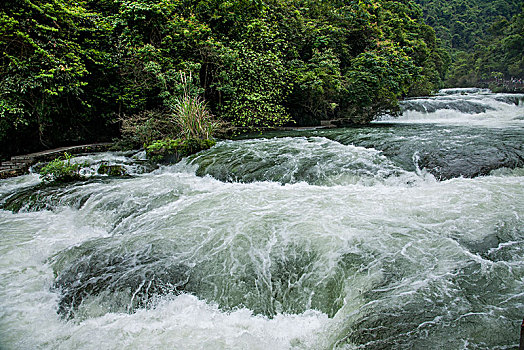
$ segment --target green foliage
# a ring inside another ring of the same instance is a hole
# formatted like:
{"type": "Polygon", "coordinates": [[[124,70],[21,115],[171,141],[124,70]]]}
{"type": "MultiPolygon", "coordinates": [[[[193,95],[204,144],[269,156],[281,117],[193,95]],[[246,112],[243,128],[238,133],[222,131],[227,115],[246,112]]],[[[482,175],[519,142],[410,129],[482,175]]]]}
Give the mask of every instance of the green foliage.
{"type": "Polygon", "coordinates": [[[180,131],[176,123],[173,119],[170,114],[162,110],[149,110],[134,114],[129,116],[125,116],[120,119],[122,124],[121,130],[122,136],[122,140],[132,148],[150,144],[156,140],[175,135],[180,131]]]}
{"type": "Polygon", "coordinates": [[[313,49],[312,55],[311,59],[307,62],[298,61],[294,62],[296,75],[295,79],[297,84],[295,94],[301,97],[300,99],[301,107],[316,120],[325,119],[334,114],[335,109],[339,106],[344,86],[344,78],[340,70],[340,60],[331,48],[321,51],[318,49],[313,49]]]}
{"type": "Polygon", "coordinates": [[[193,93],[191,74],[187,75],[180,71],[179,76],[183,94],[169,98],[168,107],[164,113],[144,113],[122,119],[124,135],[130,140],[140,141],[145,148],[148,155],[154,160],[162,160],[169,156],[173,156],[177,159],[210,147],[214,144],[212,137],[219,124],[215,121],[204,100],[193,93]]]}
{"type": "Polygon", "coordinates": [[[257,52],[238,44],[238,47],[228,48],[222,47],[217,50],[219,62],[227,68],[222,70],[217,76],[217,82],[212,85],[220,95],[221,103],[218,107],[218,111],[223,119],[230,122],[234,125],[244,127],[263,127],[280,126],[291,119],[283,105],[292,85],[289,78],[289,74],[278,54],[270,52],[257,52]]]}
{"type": "Polygon", "coordinates": [[[449,86],[474,86],[487,81],[501,81],[499,79],[524,78],[524,33],[523,16],[524,6],[520,0],[510,0],[506,1],[496,0],[416,0],[424,8],[424,16],[427,23],[434,27],[438,38],[452,54],[452,63],[445,83],[449,86]]]}
{"type": "Polygon", "coordinates": [[[158,140],[154,142],[146,147],[146,153],[151,160],[158,162],[166,161],[171,162],[176,162],[182,158],[198,152],[204,150],[208,149],[215,145],[216,141],[212,139],[202,139],[194,138],[182,139],[180,138],[174,139],[166,138],[168,139],[158,140]]]}
{"type": "Polygon", "coordinates": [[[140,115],[136,115],[131,118],[123,118],[124,129],[129,138],[134,138],[143,142],[148,157],[154,161],[178,161],[183,157],[212,147],[215,143],[212,136],[218,126],[204,100],[194,93],[191,74],[187,75],[180,71],[179,76],[182,94],[170,98],[168,103],[169,109],[163,114],[159,113],[140,115]]]}
{"type": "Polygon", "coordinates": [[[474,85],[481,81],[488,81],[492,80],[517,78],[524,79],[524,5],[521,13],[513,17],[509,23],[503,19],[501,23],[497,22],[493,26],[497,27],[501,26],[505,27],[495,30],[483,40],[482,40],[469,52],[457,54],[455,64],[450,73],[449,83],[460,86],[474,85]]]}
{"type": "Polygon", "coordinates": [[[493,32],[493,25],[500,21],[509,21],[512,17],[518,13],[522,5],[522,1],[517,0],[417,0],[415,1],[421,5],[424,10],[424,15],[426,22],[436,30],[437,37],[441,39],[447,49],[466,51],[470,50],[480,41],[484,39],[493,32]]]}
{"type": "Polygon", "coordinates": [[[50,162],[41,169],[39,173],[40,177],[43,182],[59,182],[61,183],[74,181],[79,180],[83,178],[80,174],[80,170],[82,169],[82,164],[74,163],[70,162],[72,157],[69,153],[64,153],[64,156],[57,158],[50,162]]]}
{"type": "Polygon", "coordinates": [[[98,169],[97,172],[99,174],[104,174],[110,176],[123,176],[127,175],[127,172],[125,168],[121,165],[117,165],[101,164],[98,169]]]}
{"type": "Polygon", "coordinates": [[[181,138],[187,140],[194,139],[211,139],[219,124],[213,120],[213,117],[207,106],[206,102],[199,97],[191,94],[191,83],[190,85],[191,75],[187,76],[181,73],[181,81],[183,82],[184,90],[183,94],[172,98],[169,105],[171,114],[171,118],[174,128],[174,134],[178,134],[181,138]]]}
{"type": "MultiPolygon", "coordinates": [[[[295,121],[299,124],[317,123],[322,119],[345,119],[363,124],[385,111],[397,109],[397,99],[407,94],[426,93],[439,88],[448,61],[435,38],[435,32],[422,22],[421,9],[411,0],[396,1],[378,0],[346,1],[283,0],[279,1],[219,0],[81,0],[73,2],[65,0],[7,0],[0,10],[0,147],[5,155],[25,150],[52,146],[69,141],[92,140],[115,135],[119,125],[123,135],[140,144],[167,137],[178,138],[178,132],[194,138],[195,120],[178,118],[207,110],[219,120],[249,129],[279,126],[295,121]],[[190,84],[180,79],[180,71],[186,72],[190,84]]],[[[505,47],[515,48],[519,40],[504,40],[505,47]]]]}
{"type": "Polygon", "coordinates": [[[397,47],[387,44],[374,51],[369,51],[361,54],[354,59],[352,63],[352,70],[349,75],[350,87],[350,102],[347,107],[356,118],[362,118],[365,122],[378,114],[395,112],[397,105],[396,106],[398,94],[406,94],[416,69],[413,63],[407,55],[397,47]]]}
{"type": "Polygon", "coordinates": [[[105,46],[101,42],[108,39],[108,29],[104,19],[86,10],[83,6],[60,0],[30,0],[24,1],[6,0],[0,10],[0,70],[2,78],[0,82],[0,102],[2,106],[0,114],[0,143],[3,150],[16,151],[19,146],[17,139],[24,139],[28,144],[34,139],[44,145],[51,145],[62,140],[65,134],[69,140],[83,136],[85,128],[94,129],[104,127],[106,123],[94,114],[94,105],[100,96],[87,86],[89,81],[95,86],[110,73],[109,56],[98,48],[105,46]]]}

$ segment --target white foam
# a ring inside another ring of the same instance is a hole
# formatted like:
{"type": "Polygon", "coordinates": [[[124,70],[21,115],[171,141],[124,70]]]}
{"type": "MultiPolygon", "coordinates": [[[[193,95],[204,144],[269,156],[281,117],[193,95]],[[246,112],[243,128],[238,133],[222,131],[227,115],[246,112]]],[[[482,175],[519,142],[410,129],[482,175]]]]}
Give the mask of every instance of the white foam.
{"type": "Polygon", "coordinates": [[[245,309],[229,312],[220,311],[216,306],[210,305],[190,295],[182,295],[171,298],[165,298],[159,302],[156,308],[148,310],[140,310],[133,314],[108,314],[102,317],[85,321],[77,325],[69,324],[65,334],[54,343],[64,349],[90,349],[103,344],[106,349],[132,348],[171,349],[289,349],[295,344],[312,345],[323,326],[328,321],[327,316],[318,312],[310,311],[300,315],[277,315],[272,319],[260,316],[254,316],[250,310],[245,309]]]}
{"type": "Polygon", "coordinates": [[[506,103],[500,98],[511,96],[520,101],[524,98],[523,94],[516,94],[512,95],[492,94],[487,91],[482,90],[476,91],[469,89],[454,89],[449,91],[460,95],[458,96],[451,95],[446,93],[432,97],[411,99],[406,101],[419,105],[423,108],[426,103],[429,107],[438,102],[438,108],[433,112],[410,110],[404,111],[400,117],[387,117],[380,120],[381,122],[404,123],[420,123],[462,125],[499,128],[497,127],[520,127],[524,126],[524,106],[521,102],[517,105],[510,103],[506,103]],[[465,104],[472,103],[478,106],[485,106],[486,111],[478,113],[470,112],[461,112],[450,107],[446,107],[446,103],[449,102],[450,106],[460,104],[461,100],[465,104]]]}
{"type": "MultiPolygon", "coordinates": [[[[519,291],[523,266],[520,255],[507,253],[506,261],[491,261],[485,254],[504,254],[520,247],[518,232],[524,217],[524,174],[522,169],[498,169],[489,175],[472,179],[458,178],[439,182],[419,168],[416,174],[407,172],[369,183],[350,179],[334,179],[331,187],[300,182],[283,185],[277,182],[227,183],[212,178],[195,176],[196,167],[188,159],[176,165],[159,167],[156,171],[131,178],[87,183],[65,188],[54,210],[24,213],[0,212],[0,348],[5,349],[143,349],[329,349],[344,337],[365,312],[396,310],[405,303],[412,306],[418,294],[435,304],[449,299],[452,303],[441,313],[422,320],[413,332],[452,323],[459,336],[442,327],[442,343],[453,337],[467,337],[474,346],[487,341],[476,329],[484,323],[469,321],[475,314],[469,310],[475,298],[464,298],[459,286],[460,269],[478,263],[484,271],[500,269],[508,272],[500,277],[508,295],[498,295],[504,304],[489,305],[489,298],[471,308],[485,307],[491,309],[482,316],[497,320],[508,320],[508,313],[522,310],[519,291]],[[84,317],[66,321],[57,314],[60,292],[52,289],[56,276],[51,266],[56,256],[68,249],[93,242],[129,249],[157,244],[163,256],[180,258],[185,266],[201,268],[205,263],[210,272],[203,277],[235,278],[250,263],[261,277],[255,281],[271,283],[271,266],[276,258],[314,252],[314,271],[301,278],[318,277],[317,285],[338,268],[342,256],[356,256],[342,277],[342,306],[332,319],[309,306],[296,314],[277,312],[272,319],[255,313],[246,306],[231,310],[217,305],[220,295],[209,292],[209,301],[196,294],[166,295],[157,299],[154,307],[136,310],[133,314],[111,312],[101,306],[84,317]],[[488,238],[498,241],[505,233],[510,236],[506,241],[487,247],[483,255],[471,247],[488,238]],[[86,199],[76,210],[66,205],[79,198],[86,199]],[[453,324],[456,318],[468,319],[469,325],[453,324]],[[491,310],[505,311],[502,317],[491,310]],[[408,186],[413,177],[420,179],[408,186]]],[[[303,152],[307,157],[327,149],[347,160],[357,159],[377,173],[395,167],[380,152],[313,137],[265,141],[274,147],[303,152]]],[[[441,121],[481,125],[518,122],[514,114],[505,118],[501,108],[475,116],[442,110],[432,114],[432,119],[442,114],[441,121]],[[467,118],[485,118],[485,123],[476,124],[467,118]]],[[[0,194],[40,183],[36,174],[0,181],[0,194]]],[[[507,330],[493,328],[486,330],[490,337],[507,330]]],[[[104,162],[103,155],[78,159],[104,162]]],[[[522,107],[506,105],[509,111],[521,113],[522,107]]],[[[129,161],[117,155],[115,163],[129,161]]],[[[428,117],[414,114],[411,121],[428,117]]],[[[262,141],[243,141],[252,145],[262,141]]]]}

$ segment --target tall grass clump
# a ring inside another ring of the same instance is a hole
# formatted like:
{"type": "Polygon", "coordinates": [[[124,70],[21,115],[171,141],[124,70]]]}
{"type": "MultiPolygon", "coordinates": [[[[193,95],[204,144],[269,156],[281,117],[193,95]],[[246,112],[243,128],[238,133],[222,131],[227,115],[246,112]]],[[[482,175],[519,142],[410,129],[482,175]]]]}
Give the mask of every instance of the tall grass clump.
{"type": "Polygon", "coordinates": [[[218,123],[214,121],[213,116],[208,108],[207,104],[200,96],[196,96],[190,93],[190,88],[191,74],[187,75],[181,72],[180,76],[183,88],[183,93],[179,96],[175,96],[170,103],[170,107],[172,114],[172,120],[178,128],[179,132],[179,137],[183,139],[211,139],[218,127],[218,123]]]}
{"type": "Polygon", "coordinates": [[[173,118],[179,130],[179,137],[183,139],[210,139],[217,128],[217,123],[213,121],[213,117],[209,110],[205,101],[199,97],[184,94],[186,95],[174,98],[173,104],[172,106],[173,118]]]}
{"type": "Polygon", "coordinates": [[[127,125],[133,125],[128,129],[135,133],[135,139],[143,140],[145,149],[150,159],[157,161],[163,161],[176,162],[181,158],[211,147],[215,144],[213,135],[219,127],[208,107],[206,101],[192,91],[191,74],[180,73],[180,83],[179,88],[180,94],[171,97],[166,104],[168,110],[162,115],[156,114],[148,118],[139,119],[135,118],[138,122],[134,124],[128,121],[127,125]]]}

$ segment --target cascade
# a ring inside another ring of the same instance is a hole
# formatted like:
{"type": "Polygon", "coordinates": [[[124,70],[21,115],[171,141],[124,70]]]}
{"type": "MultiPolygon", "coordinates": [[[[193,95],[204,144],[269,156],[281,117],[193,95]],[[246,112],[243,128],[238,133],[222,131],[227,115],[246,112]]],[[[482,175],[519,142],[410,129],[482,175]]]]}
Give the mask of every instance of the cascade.
{"type": "Polygon", "coordinates": [[[180,348],[247,349],[286,349],[469,348],[484,349],[517,347],[524,306],[524,112],[521,95],[494,94],[482,89],[443,90],[438,96],[406,100],[399,118],[387,117],[361,128],[279,131],[237,140],[219,141],[216,146],[171,165],[156,166],[146,162],[144,152],[108,152],[75,157],[73,161],[86,164],[83,181],[59,185],[42,184],[36,173],[0,181],[0,349],[180,348]],[[109,165],[121,169],[119,176],[100,170],[109,165]]]}

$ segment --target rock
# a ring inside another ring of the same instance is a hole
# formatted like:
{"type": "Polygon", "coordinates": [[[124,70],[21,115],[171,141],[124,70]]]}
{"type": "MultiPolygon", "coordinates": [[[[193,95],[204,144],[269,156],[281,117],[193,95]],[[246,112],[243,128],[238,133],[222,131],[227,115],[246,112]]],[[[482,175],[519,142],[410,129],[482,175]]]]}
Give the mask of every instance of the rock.
{"type": "Polygon", "coordinates": [[[97,173],[102,175],[117,176],[124,176],[128,175],[128,174],[125,168],[121,165],[115,165],[101,164],[97,171],[97,173]]]}

